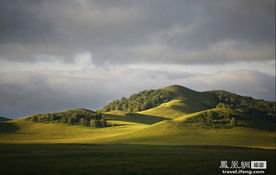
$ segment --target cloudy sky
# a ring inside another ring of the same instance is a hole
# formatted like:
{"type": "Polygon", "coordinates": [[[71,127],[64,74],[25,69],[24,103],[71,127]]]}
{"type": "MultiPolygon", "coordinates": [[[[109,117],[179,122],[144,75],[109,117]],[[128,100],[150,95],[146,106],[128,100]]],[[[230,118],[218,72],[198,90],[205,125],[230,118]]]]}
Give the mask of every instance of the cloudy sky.
{"type": "Polygon", "coordinates": [[[174,84],[182,85],[200,91],[221,89],[260,99],[275,100],[275,0],[143,0],[42,0],[1,0],[0,7],[0,115],[13,118],[17,118],[36,113],[52,112],[81,107],[91,109],[98,109],[113,99],[120,98],[145,89],[159,88],[174,84]]]}

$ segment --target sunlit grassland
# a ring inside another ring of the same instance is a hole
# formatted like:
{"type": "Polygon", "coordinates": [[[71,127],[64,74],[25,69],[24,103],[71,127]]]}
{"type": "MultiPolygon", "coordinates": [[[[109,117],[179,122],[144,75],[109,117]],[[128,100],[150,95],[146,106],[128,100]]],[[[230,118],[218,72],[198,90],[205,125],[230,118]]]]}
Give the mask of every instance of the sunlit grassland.
{"type": "Polygon", "coordinates": [[[180,117],[184,115],[204,110],[211,108],[215,106],[215,100],[213,96],[211,94],[207,93],[197,92],[187,88],[185,88],[178,86],[170,86],[165,88],[159,89],[161,90],[165,90],[173,93],[174,95],[174,99],[168,102],[162,104],[154,108],[139,112],[139,113],[147,115],[158,116],[173,119],[180,117]]]}
{"type": "Polygon", "coordinates": [[[170,102],[164,103],[157,107],[149,109],[144,111],[138,112],[138,113],[146,115],[150,115],[155,116],[165,117],[171,119],[177,118],[182,116],[188,113],[186,111],[185,109],[187,105],[182,101],[184,100],[171,100],[170,102]]]}
{"type": "Polygon", "coordinates": [[[49,174],[58,175],[62,174],[73,175],[77,174],[84,175],[167,175],[197,174],[212,175],[221,174],[220,161],[225,160],[230,162],[235,161],[265,160],[269,163],[265,174],[275,174],[275,152],[276,148],[275,123],[264,119],[260,116],[251,116],[247,113],[243,113],[239,110],[234,110],[227,108],[214,108],[216,104],[213,94],[207,92],[201,93],[179,86],[170,86],[162,89],[174,93],[172,100],[150,109],[138,112],[126,112],[117,110],[106,112],[102,115],[107,123],[107,127],[101,128],[82,126],[80,122],[71,123],[62,119],[78,115],[91,117],[96,112],[81,108],[52,114],[37,114],[37,116],[46,117],[47,120],[32,120],[32,116],[11,121],[0,121],[0,175],[36,174],[43,175],[49,174]],[[233,124],[232,119],[238,123],[233,124]],[[52,116],[55,120],[50,120],[52,116]]]}
{"type": "Polygon", "coordinates": [[[170,125],[167,125],[167,128],[159,128],[151,127],[143,129],[122,135],[113,137],[106,139],[99,140],[99,143],[113,143],[136,144],[163,145],[220,145],[239,146],[250,147],[263,148],[276,149],[275,141],[276,137],[274,132],[266,131],[261,131],[256,129],[239,127],[231,129],[204,129],[189,127],[181,129],[171,128],[170,129],[170,125]]]}
{"type": "MultiPolygon", "coordinates": [[[[225,160],[230,162],[234,160],[239,161],[264,160],[268,161],[268,168],[265,174],[275,174],[275,130],[271,130],[269,124],[249,116],[238,116],[240,126],[233,128],[204,128],[200,124],[196,125],[185,123],[187,119],[192,118],[205,111],[180,116],[173,119],[166,118],[140,113],[128,113],[120,111],[112,111],[107,114],[109,126],[104,128],[93,128],[76,125],[71,126],[61,123],[35,123],[25,118],[12,121],[0,122],[0,174],[16,175],[21,174],[35,175],[36,174],[44,175],[49,174],[58,175],[62,174],[73,175],[77,174],[88,175],[163,175],[202,174],[207,175],[212,175],[221,174],[220,161],[225,160]],[[249,121],[255,121],[258,125],[252,125],[249,121]]],[[[211,110],[233,113],[233,110],[216,108],[211,110]]],[[[173,109],[174,102],[162,105],[169,109],[173,109]]]]}
{"type": "Polygon", "coordinates": [[[268,148],[275,149],[276,145],[275,140],[276,140],[275,129],[275,125],[271,123],[263,121],[259,119],[244,115],[239,114],[233,110],[220,108],[216,108],[211,111],[217,111],[228,113],[234,115],[238,117],[238,126],[233,128],[232,127],[218,128],[205,128],[198,124],[184,123],[188,118],[192,118],[203,112],[210,111],[208,110],[194,113],[190,114],[171,120],[166,120],[135,131],[130,132],[123,135],[113,137],[106,139],[102,139],[103,143],[147,144],[162,145],[219,145],[242,146],[249,147],[268,148]]]}
{"type": "MultiPolygon", "coordinates": [[[[250,118],[250,121],[257,120],[256,122],[258,127],[248,125],[247,120],[239,121],[239,126],[232,128],[203,128],[199,125],[191,125],[184,122],[187,119],[195,116],[202,112],[190,114],[171,120],[166,120],[162,121],[162,118],[137,114],[133,113],[130,115],[121,111],[108,112],[110,118],[115,116],[115,120],[108,120],[109,127],[103,128],[97,128],[83,127],[79,125],[68,126],[67,124],[57,123],[34,123],[21,119],[12,121],[2,122],[0,136],[0,143],[78,143],[123,144],[137,144],[160,145],[220,145],[239,146],[263,148],[275,148],[275,130],[269,130],[269,124],[258,120],[250,118]],[[156,122],[155,124],[146,124],[149,123],[153,123],[156,122]],[[7,125],[5,129],[3,124],[7,125]]],[[[212,110],[217,111],[234,112],[228,109],[223,109],[217,108],[212,110]]],[[[242,117],[246,119],[247,116],[240,116],[242,117]]]]}
{"type": "Polygon", "coordinates": [[[112,111],[104,113],[105,118],[109,120],[111,119],[119,122],[122,121],[134,123],[138,123],[150,125],[151,124],[157,123],[164,120],[168,120],[168,118],[157,116],[152,115],[148,115],[141,113],[135,113],[133,112],[129,113],[118,110],[113,110],[115,111],[112,111]]]}
{"type": "Polygon", "coordinates": [[[23,119],[19,119],[14,121],[2,122],[1,126],[0,139],[0,143],[85,143],[89,142],[90,143],[95,140],[104,138],[111,137],[129,132],[145,127],[147,125],[122,121],[108,121],[114,125],[114,127],[98,128],[83,127],[79,125],[68,126],[67,124],[57,123],[32,123],[31,121],[27,121],[23,119]]]}

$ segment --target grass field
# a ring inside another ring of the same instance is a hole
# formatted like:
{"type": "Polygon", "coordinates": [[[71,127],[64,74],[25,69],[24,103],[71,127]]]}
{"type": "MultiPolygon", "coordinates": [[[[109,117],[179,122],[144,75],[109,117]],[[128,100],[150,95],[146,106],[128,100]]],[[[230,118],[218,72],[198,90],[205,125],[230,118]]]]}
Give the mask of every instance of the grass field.
{"type": "Polygon", "coordinates": [[[31,121],[27,121],[23,119],[18,120],[3,122],[0,123],[0,143],[92,143],[96,140],[103,139],[126,133],[140,129],[146,126],[146,125],[138,123],[134,123],[122,121],[111,121],[116,127],[98,128],[83,127],[78,125],[70,126],[66,124],[58,123],[32,123],[31,121]]]}
{"type": "Polygon", "coordinates": [[[221,174],[221,169],[219,169],[220,161],[225,160],[230,162],[236,160],[240,161],[265,160],[269,163],[265,174],[275,174],[275,131],[247,127],[225,128],[215,129],[197,128],[193,126],[182,126],[182,121],[192,116],[190,115],[173,120],[167,120],[153,124],[142,124],[139,120],[135,119],[138,122],[122,121],[118,119],[125,116],[118,116],[117,120],[108,121],[113,123],[115,127],[99,128],[90,128],[77,125],[71,126],[59,123],[33,123],[24,119],[4,122],[0,122],[0,174],[10,175],[25,174],[31,175],[36,174],[44,175],[49,174],[72,174],[95,175],[99,174],[154,175],[201,174],[212,175],[221,174]]]}
{"type": "Polygon", "coordinates": [[[169,175],[196,174],[212,175],[221,174],[220,163],[221,160],[226,160],[230,162],[234,160],[240,161],[255,160],[265,160],[269,163],[265,174],[275,174],[275,150],[268,150],[248,148],[224,146],[196,146],[192,145],[188,146],[167,146],[145,145],[123,145],[105,144],[106,145],[85,144],[0,144],[0,174],[10,175],[27,174],[29,175],[36,174],[46,175],[51,174],[55,175],[64,174],[71,175],[75,174],[82,175],[102,175],[106,174],[127,175],[169,175]]]}

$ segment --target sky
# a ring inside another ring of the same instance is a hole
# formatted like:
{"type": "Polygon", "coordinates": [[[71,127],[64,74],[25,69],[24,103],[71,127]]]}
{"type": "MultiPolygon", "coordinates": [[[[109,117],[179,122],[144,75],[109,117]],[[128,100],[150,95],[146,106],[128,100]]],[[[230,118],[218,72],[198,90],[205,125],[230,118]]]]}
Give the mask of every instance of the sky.
{"type": "Polygon", "coordinates": [[[147,89],[154,89],[176,84],[200,91],[219,89],[233,92],[242,95],[275,102],[275,0],[269,0],[138,0],[23,0],[1,0],[0,15],[0,116],[15,118],[27,116],[32,114],[54,112],[77,108],[99,109],[111,101],[147,89]]]}

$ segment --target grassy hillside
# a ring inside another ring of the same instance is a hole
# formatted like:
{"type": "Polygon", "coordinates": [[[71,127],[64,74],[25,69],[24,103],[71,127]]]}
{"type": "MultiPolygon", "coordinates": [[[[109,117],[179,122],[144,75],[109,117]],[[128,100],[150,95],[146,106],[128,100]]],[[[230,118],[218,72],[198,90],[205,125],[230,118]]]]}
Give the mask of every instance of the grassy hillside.
{"type": "Polygon", "coordinates": [[[186,115],[176,119],[163,121],[138,130],[108,139],[104,139],[102,143],[148,144],[161,145],[224,145],[239,146],[252,147],[271,148],[275,148],[275,125],[269,122],[248,116],[230,109],[217,108],[208,110],[186,115]],[[231,120],[223,118],[219,119],[215,117],[211,122],[207,120],[203,120],[202,116],[211,111],[214,113],[223,113],[238,119],[237,126],[233,127],[230,122],[231,120]]]}
{"type": "Polygon", "coordinates": [[[104,118],[108,119],[109,120],[123,121],[130,122],[145,124],[152,124],[157,123],[164,120],[167,120],[168,118],[161,117],[153,115],[147,115],[140,113],[128,113],[123,111],[117,110],[113,111],[112,111],[104,113],[104,118]]]}
{"type": "Polygon", "coordinates": [[[108,120],[109,124],[114,124],[114,127],[98,128],[84,127],[79,125],[75,125],[69,126],[63,123],[45,123],[47,122],[39,123],[34,123],[28,120],[21,119],[10,121],[0,122],[0,143],[92,143],[96,140],[102,139],[130,132],[147,126],[143,124],[129,122],[119,121],[109,121],[108,120]]]}
{"type": "MultiPolygon", "coordinates": [[[[151,109],[138,112],[128,112],[121,110],[116,110],[103,113],[103,117],[107,122],[107,128],[95,128],[81,127],[78,123],[74,123],[68,126],[68,117],[87,118],[92,117],[97,113],[86,109],[77,109],[51,114],[39,114],[28,117],[12,121],[0,122],[0,142],[3,143],[115,143],[154,144],[177,145],[198,145],[202,144],[211,145],[222,145],[262,147],[275,147],[274,138],[275,140],[275,123],[267,121],[260,116],[251,115],[241,110],[226,108],[212,108],[218,104],[217,96],[212,92],[199,92],[180,86],[175,85],[160,89],[157,94],[164,90],[171,95],[171,100],[151,109]],[[40,122],[33,122],[34,116],[40,117],[40,122]],[[233,121],[237,121],[237,126],[233,127],[233,121]],[[53,121],[48,119],[54,118],[53,121]]],[[[220,101],[230,101],[225,99],[220,101]]],[[[151,90],[150,94],[155,92],[151,90]]]]}
{"type": "Polygon", "coordinates": [[[140,114],[152,116],[156,116],[164,118],[175,118],[191,113],[215,107],[217,103],[215,98],[213,94],[209,93],[202,92],[198,92],[178,85],[168,86],[168,87],[155,90],[146,91],[142,91],[139,93],[133,95],[128,98],[122,98],[122,100],[116,100],[111,103],[103,108],[102,111],[110,111],[114,110],[119,109],[126,112],[136,112],[140,114]],[[124,107],[121,106],[127,105],[125,106],[131,105],[132,107],[133,104],[138,108],[134,110],[124,107]],[[150,105],[143,106],[149,103],[150,105]]]}
{"type": "Polygon", "coordinates": [[[180,117],[184,115],[209,109],[217,107],[229,108],[243,113],[249,115],[260,117],[270,121],[275,122],[276,114],[275,102],[271,102],[262,100],[257,100],[250,97],[241,96],[230,92],[224,91],[214,91],[198,92],[188,88],[178,85],[174,85],[163,88],[155,90],[143,91],[139,93],[133,95],[128,98],[124,98],[124,97],[120,100],[116,100],[101,109],[101,111],[105,111],[120,110],[127,112],[137,112],[140,114],[174,119],[180,117]]]}
{"type": "Polygon", "coordinates": [[[213,91],[207,91],[210,93],[214,95],[217,101],[218,102],[217,107],[229,108],[243,113],[261,118],[267,120],[267,121],[276,122],[276,103],[274,102],[256,99],[251,98],[253,97],[240,96],[240,95],[225,91],[220,90],[217,90],[213,91]]]}
{"type": "Polygon", "coordinates": [[[187,105],[185,104],[183,100],[171,100],[170,102],[164,103],[157,107],[149,109],[144,111],[138,112],[138,113],[146,115],[158,116],[163,117],[170,119],[176,118],[184,115],[188,113],[187,109],[187,105]]]}
{"type": "Polygon", "coordinates": [[[172,120],[168,120],[154,116],[138,115],[121,111],[115,111],[104,114],[108,119],[109,127],[103,128],[95,128],[83,127],[79,125],[68,126],[67,124],[59,123],[34,123],[25,119],[20,119],[11,121],[1,122],[0,136],[0,143],[106,143],[110,144],[117,143],[133,144],[176,145],[220,145],[243,146],[269,148],[275,148],[275,128],[273,124],[255,117],[248,116],[230,109],[216,108],[211,110],[207,110],[186,115],[172,120]],[[229,119],[224,118],[222,114],[227,114],[226,116],[231,116],[237,118],[238,123],[236,127],[232,126],[229,119]],[[212,120],[207,120],[208,116],[204,116],[212,110],[212,120]],[[202,116],[207,119],[202,119],[202,116]],[[217,113],[221,115],[214,115],[217,113]],[[217,117],[222,116],[222,118],[217,117]]]}
{"type": "Polygon", "coordinates": [[[123,97],[119,100],[115,100],[110,103],[98,111],[105,112],[107,112],[115,110],[122,110],[128,112],[136,112],[152,108],[157,106],[172,99],[173,97],[171,93],[167,91],[161,90],[145,90],[138,93],[134,94],[127,98],[123,97]]]}
{"type": "Polygon", "coordinates": [[[159,90],[170,92],[168,93],[173,94],[173,100],[170,101],[166,103],[161,104],[160,106],[143,111],[139,112],[139,113],[148,115],[159,116],[172,119],[180,117],[187,114],[196,112],[208,109],[213,108],[216,106],[217,102],[215,98],[211,93],[199,92],[180,86],[176,85],[172,85],[174,86],[169,86],[161,89],[159,90]]]}

